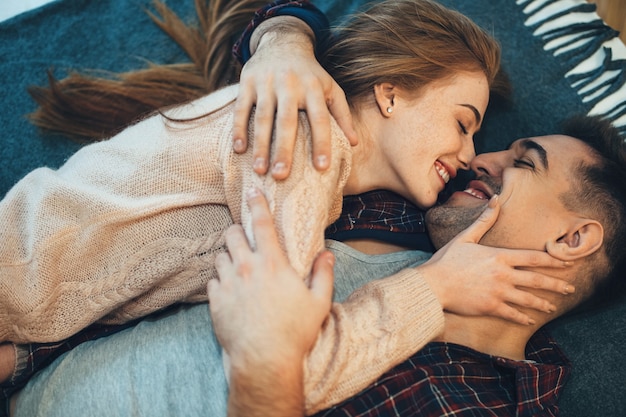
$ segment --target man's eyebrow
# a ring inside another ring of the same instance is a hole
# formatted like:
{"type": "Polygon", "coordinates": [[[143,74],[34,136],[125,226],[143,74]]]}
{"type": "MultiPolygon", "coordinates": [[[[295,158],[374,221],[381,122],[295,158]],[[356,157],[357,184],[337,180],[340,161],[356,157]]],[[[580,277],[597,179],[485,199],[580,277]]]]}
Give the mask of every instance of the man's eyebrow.
{"type": "Polygon", "coordinates": [[[474,114],[476,120],[476,124],[479,125],[482,119],[480,112],[478,111],[476,107],[470,104],[458,104],[471,110],[474,114]]]}
{"type": "Polygon", "coordinates": [[[547,153],[544,147],[543,147],[538,143],[530,139],[524,139],[519,142],[520,146],[521,146],[527,150],[535,150],[539,154],[540,160],[542,164],[544,169],[548,170],[548,164],[547,153]]]}

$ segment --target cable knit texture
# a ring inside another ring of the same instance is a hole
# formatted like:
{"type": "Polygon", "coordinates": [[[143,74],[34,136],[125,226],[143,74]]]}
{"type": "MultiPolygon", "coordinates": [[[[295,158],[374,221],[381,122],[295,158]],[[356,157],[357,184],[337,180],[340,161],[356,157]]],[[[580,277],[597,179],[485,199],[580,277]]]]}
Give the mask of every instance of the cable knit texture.
{"type": "MultiPolygon", "coordinates": [[[[301,115],[292,173],[285,182],[253,174],[251,145],[243,156],[232,153],[232,106],[239,87],[231,86],[191,103],[166,112],[168,119],[158,114],[141,121],[110,140],[84,147],[57,170],[38,168],[17,184],[0,204],[0,339],[21,343],[57,341],[70,336],[93,322],[120,323],[154,312],[173,303],[206,301],[206,283],[217,276],[213,258],[225,250],[223,233],[233,222],[242,224],[251,239],[251,217],[243,196],[251,186],[260,187],[268,198],[278,228],[280,241],[296,271],[305,279],[316,255],[324,246],[323,229],[340,215],[343,188],[350,172],[351,152],[349,143],[336,124],[332,123],[332,167],[321,174],[311,164],[310,130],[306,117],[301,115]],[[183,122],[174,120],[191,119],[210,112],[209,116],[183,122]]],[[[400,362],[441,331],[443,320],[440,305],[413,269],[368,285],[343,304],[336,304],[306,364],[307,412],[312,413],[357,393],[389,368],[400,362]]]]}
{"type": "Polygon", "coordinates": [[[390,277],[370,282],[357,290],[343,303],[333,305],[330,316],[305,363],[305,410],[308,415],[327,408],[355,395],[374,382],[385,372],[405,360],[443,331],[444,319],[441,305],[417,270],[410,268],[405,269],[390,277]]]}
{"type": "Polygon", "coordinates": [[[112,139],[83,148],[56,171],[44,168],[33,171],[12,189],[0,205],[0,300],[0,339],[18,342],[43,342],[60,340],[96,321],[119,323],[143,316],[178,301],[205,301],[207,280],[215,277],[214,260],[217,253],[224,251],[223,232],[234,222],[242,223],[250,236],[250,215],[242,196],[253,185],[261,187],[268,197],[276,219],[282,243],[297,271],[304,277],[318,252],[323,248],[323,227],[340,214],[343,187],[349,171],[350,145],[334,125],[333,169],[319,174],[310,163],[309,129],[303,116],[292,177],[277,183],[270,177],[260,177],[252,172],[251,151],[239,156],[232,152],[232,105],[238,86],[232,86],[192,103],[167,112],[170,121],[157,114],[127,129],[112,139]],[[188,119],[213,111],[210,116],[191,122],[174,122],[170,119],[188,119]]]}

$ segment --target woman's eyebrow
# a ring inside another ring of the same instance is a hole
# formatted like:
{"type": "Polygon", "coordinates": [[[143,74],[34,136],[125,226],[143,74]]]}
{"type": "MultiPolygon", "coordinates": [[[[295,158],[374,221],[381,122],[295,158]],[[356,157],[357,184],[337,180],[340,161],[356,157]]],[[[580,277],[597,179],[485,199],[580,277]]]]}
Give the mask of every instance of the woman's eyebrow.
{"type": "Polygon", "coordinates": [[[479,125],[482,119],[480,112],[478,111],[476,107],[470,104],[459,104],[457,105],[465,107],[471,110],[474,114],[476,120],[476,124],[479,125]]]}

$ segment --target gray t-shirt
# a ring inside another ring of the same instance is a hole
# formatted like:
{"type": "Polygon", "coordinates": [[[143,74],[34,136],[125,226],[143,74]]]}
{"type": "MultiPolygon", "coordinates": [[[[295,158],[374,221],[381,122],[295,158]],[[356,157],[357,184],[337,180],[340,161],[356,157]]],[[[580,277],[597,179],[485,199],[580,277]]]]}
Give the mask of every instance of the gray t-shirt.
{"type": "MultiPolygon", "coordinates": [[[[222,364],[222,351],[213,333],[207,304],[183,306],[157,319],[148,319],[131,328],[111,336],[83,344],[58,359],[51,365],[35,376],[19,395],[16,417],[69,417],[122,415],[127,416],[226,416],[227,386],[222,364]]],[[[399,252],[383,255],[366,255],[338,242],[328,240],[326,244],[336,257],[334,299],[341,302],[355,289],[374,279],[386,277],[404,268],[425,262],[432,254],[418,251],[399,252]]]]}

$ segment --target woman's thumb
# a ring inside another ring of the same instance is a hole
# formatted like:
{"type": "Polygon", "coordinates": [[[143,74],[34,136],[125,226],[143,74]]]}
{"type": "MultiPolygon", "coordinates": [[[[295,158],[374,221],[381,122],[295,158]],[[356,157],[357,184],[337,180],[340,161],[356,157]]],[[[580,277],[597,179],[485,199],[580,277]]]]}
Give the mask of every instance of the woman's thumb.
{"type": "Polygon", "coordinates": [[[464,233],[464,238],[469,241],[477,243],[481,240],[484,235],[495,223],[499,214],[500,208],[498,195],[494,194],[490,199],[488,205],[477,219],[464,233]]]}

